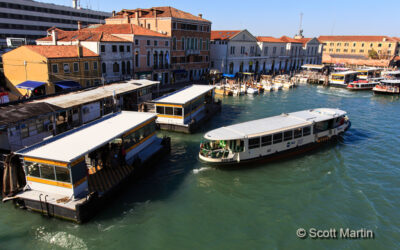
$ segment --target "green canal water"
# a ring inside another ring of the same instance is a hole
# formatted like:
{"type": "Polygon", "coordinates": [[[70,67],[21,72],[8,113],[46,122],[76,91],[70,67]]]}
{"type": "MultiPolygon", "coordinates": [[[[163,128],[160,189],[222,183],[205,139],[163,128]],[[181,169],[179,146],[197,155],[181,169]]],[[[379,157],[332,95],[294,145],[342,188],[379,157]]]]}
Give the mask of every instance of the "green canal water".
{"type": "Polygon", "coordinates": [[[172,137],[172,151],[170,156],[161,159],[155,171],[138,183],[130,186],[99,214],[87,224],[79,225],[55,219],[49,219],[38,214],[16,208],[10,203],[0,204],[0,249],[309,249],[400,249],[400,101],[398,97],[388,96],[375,96],[368,92],[349,92],[343,89],[329,89],[313,86],[301,86],[292,90],[269,93],[253,97],[223,97],[223,110],[202,128],[198,133],[191,135],[161,132],[172,137]],[[347,111],[352,122],[352,127],[339,142],[321,148],[316,151],[283,161],[245,168],[230,170],[210,168],[196,160],[202,135],[207,131],[221,126],[316,107],[336,107],[347,111]],[[313,228],[324,230],[346,228],[357,230],[363,228],[374,231],[375,239],[298,239],[295,233],[298,228],[308,229],[313,228]]]}

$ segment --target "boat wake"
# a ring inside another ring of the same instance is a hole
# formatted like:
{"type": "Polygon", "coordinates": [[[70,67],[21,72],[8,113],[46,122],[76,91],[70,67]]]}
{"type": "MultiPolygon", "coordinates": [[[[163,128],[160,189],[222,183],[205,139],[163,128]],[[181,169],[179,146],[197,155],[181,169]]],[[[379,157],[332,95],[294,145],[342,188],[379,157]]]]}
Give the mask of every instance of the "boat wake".
{"type": "Polygon", "coordinates": [[[193,173],[196,174],[197,174],[204,171],[210,170],[213,168],[209,167],[202,167],[198,169],[193,169],[193,173]]]}
{"type": "Polygon", "coordinates": [[[328,88],[330,89],[324,88],[319,88],[318,90],[317,88],[317,93],[327,95],[342,97],[348,98],[352,98],[356,96],[362,98],[370,98],[372,95],[373,94],[368,92],[366,93],[359,93],[345,89],[339,88],[328,88]]]}
{"type": "Polygon", "coordinates": [[[64,232],[45,232],[45,228],[43,227],[39,227],[36,232],[36,238],[39,240],[52,245],[56,247],[59,247],[67,249],[88,249],[87,245],[85,244],[84,240],[71,234],[64,232]]]}

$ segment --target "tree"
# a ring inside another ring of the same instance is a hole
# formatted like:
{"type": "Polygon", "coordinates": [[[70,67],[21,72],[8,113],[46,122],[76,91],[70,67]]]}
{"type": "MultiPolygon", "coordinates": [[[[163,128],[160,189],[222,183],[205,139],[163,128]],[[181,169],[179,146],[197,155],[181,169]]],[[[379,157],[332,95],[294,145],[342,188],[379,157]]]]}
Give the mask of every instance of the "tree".
{"type": "Polygon", "coordinates": [[[374,59],[378,59],[379,56],[378,55],[377,51],[376,51],[373,49],[369,51],[368,54],[369,58],[374,59]]]}

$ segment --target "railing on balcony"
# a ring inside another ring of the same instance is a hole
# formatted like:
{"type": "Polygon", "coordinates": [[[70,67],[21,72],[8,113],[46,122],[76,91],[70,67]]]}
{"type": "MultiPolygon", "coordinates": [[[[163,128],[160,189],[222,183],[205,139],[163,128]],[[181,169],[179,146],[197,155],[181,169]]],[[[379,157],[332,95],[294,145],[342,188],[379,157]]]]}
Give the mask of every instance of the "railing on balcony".
{"type": "Polygon", "coordinates": [[[200,54],[200,50],[198,49],[188,49],[185,51],[186,55],[199,55],[200,54]]]}

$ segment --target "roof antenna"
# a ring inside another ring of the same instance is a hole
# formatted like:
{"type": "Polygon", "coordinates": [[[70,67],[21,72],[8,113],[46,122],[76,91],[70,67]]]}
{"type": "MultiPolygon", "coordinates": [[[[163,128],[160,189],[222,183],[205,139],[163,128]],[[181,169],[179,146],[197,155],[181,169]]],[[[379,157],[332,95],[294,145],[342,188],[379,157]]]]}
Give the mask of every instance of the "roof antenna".
{"type": "Polygon", "coordinates": [[[304,38],[303,34],[302,23],[303,18],[303,14],[301,11],[300,16],[299,31],[299,32],[296,36],[295,34],[295,39],[300,39],[304,38]]]}

